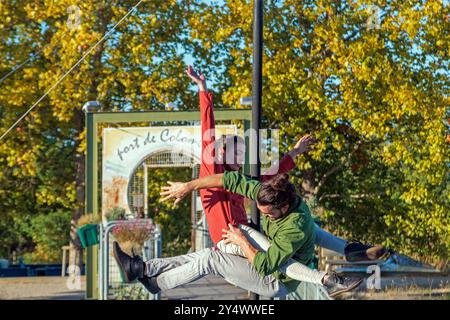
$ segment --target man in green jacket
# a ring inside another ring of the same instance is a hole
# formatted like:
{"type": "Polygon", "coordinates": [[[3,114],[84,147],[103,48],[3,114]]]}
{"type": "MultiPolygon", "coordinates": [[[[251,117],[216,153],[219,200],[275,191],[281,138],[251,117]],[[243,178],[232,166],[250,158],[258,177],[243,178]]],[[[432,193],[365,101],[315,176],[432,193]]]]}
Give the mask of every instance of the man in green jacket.
{"type": "MultiPolygon", "coordinates": [[[[272,297],[283,296],[295,290],[300,282],[290,278],[279,270],[290,258],[307,265],[313,257],[315,236],[313,220],[306,204],[296,193],[294,185],[290,183],[287,174],[279,175],[264,183],[237,172],[226,172],[222,174],[212,175],[186,183],[173,183],[163,191],[164,200],[175,198],[178,202],[193,190],[209,188],[223,188],[231,192],[240,194],[250,199],[255,200],[263,217],[263,228],[271,244],[267,251],[262,250],[250,242],[239,228],[230,225],[228,230],[223,230],[225,242],[241,246],[246,258],[228,254],[209,248],[194,253],[170,258],[152,259],[144,263],[140,257],[130,257],[123,252],[118,244],[114,243],[113,252],[126,281],[130,282],[138,278],[146,278],[146,288],[153,293],[173,288],[193,281],[208,274],[220,275],[228,282],[263,296],[272,297]]],[[[332,274],[324,277],[323,284],[331,295],[351,290],[358,286],[363,280],[344,278],[332,274]]]]}
{"type": "Polygon", "coordinates": [[[278,270],[290,257],[307,266],[311,261],[314,251],[315,235],[313,221],[309,209],[305,203],[295,192],[295,188],[288,180],[288,174],[277,175],[273,180],[263,184],[258,181],[237,172],[226,172],[223,176],[223,188],[231,192],[240,194],[250,199],[255,200],[262,215],[263,229],[271,245],[266,252],[260,251],[252,245],[240,230],[230,225],[230,230],[224,230],[225,243],[233,243],[241,247],[245,255],[262,277],[272,274],[286,286],[289,291],[294,291],[299,282],[288,277],[278,270]]]}

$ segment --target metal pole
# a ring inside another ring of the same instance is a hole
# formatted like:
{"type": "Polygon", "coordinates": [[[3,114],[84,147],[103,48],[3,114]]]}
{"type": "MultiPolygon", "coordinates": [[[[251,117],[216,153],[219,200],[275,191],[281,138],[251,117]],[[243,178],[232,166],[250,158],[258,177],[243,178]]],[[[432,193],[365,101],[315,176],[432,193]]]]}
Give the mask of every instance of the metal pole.
{"type": "MultiPolygon", "coordinates": [[[[253,154],[251,166],[251,175],[259,180],[260,176],[259,135],[262,101],[262,58],[263,36],[263,0],[254,0],[253,33],[253,55],[252,90],[252,128],[253,134],[250,136],[255,138],[251,146],[251,151],[253,154]]],[[[260,213],[256,206],[253,202],[251,214],[252,221],[255,227],[259,230],[260,228],[260,213]]],[[[259,296],[252,293],[251,298],[253,300],[258,300],[259,296]]]]}
{"type": "Polygon", "coordinates": [[[144,204],[144,217],[142,218],[146,219],[150,218],[148,210],[148,168],[146,164],[144,162],[144,204]]]}
{"type": "MultiPolygon", "coordinates": [[[[90,213],[94,215],[98,214],[97,207],[97,130],[97,126],[91,109],[86,109],[86,115],[87,145],[85,176],[85,214],[90,213]]],[[[97,299],[98,297],[97,279],[98,273],[98,245],[94,245],[86,248],[86,291],[85,295],[86,299],[97,299]]]]}
{"type": "MultiPolygon", "coordinates": [[[[197,204],[196,202],[197,198],[197,192],[193,191],[191,194],[191,251],[194,252],[196,251],[196,234],[197,230],[196,228],[197,220],[196,222],[197,204]]],[[[196,167],[193,167],[191,176],[193,180],[197,178],[196,173],[196,167]]]]}
{"type": "MultiPolygon", "coordinates": [[[[83,105],[82,109],[85,114],[85,123],[87,139],[87,149],[85,161],[85,214],[89,214],[98,215],[98,172],[97,168],[98,164],[98,152],[97,123],[94,118],[94,114],[102,107],[98,101],[88,101],[83,105]]],[[[98,254],[99,246],[97,245],[86,248],[86,291],[85,295],[86,299],[98,299],[99,296],[97,276],[98,278],[98,254]]]]}

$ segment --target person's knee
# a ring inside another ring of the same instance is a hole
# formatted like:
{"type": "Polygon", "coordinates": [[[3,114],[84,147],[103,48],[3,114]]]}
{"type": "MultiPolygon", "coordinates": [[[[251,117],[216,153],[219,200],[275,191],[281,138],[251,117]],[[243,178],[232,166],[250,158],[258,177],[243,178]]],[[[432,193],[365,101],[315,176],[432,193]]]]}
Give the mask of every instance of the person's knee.
{"type": "Polygon", "coordinates": [[[207,249],[202,250],[202,254],[200,255],[200,259],[209,259],[209,258],[214,250],[210,248],[205,248],[207,249]]]}
{"type": "Polygon", "coordinates": [[[198,267],[200,268],[200,272],[203,274],[208,274],[213,272],[212,267],[212,263],[214,258],[215,258],[214,251],[210,249],[209,250],[205,250],[198,260],[198,267]]]}
{"type": "Polygon", "coordinates": [[[212,274],[222,276],[227,273],[227,268],[233,268],[232,257],[239,258],[236,256],[227,254],[217,250],[210,250],[201,257],[199,265],[201,269],[203,274],[212,274]]]}

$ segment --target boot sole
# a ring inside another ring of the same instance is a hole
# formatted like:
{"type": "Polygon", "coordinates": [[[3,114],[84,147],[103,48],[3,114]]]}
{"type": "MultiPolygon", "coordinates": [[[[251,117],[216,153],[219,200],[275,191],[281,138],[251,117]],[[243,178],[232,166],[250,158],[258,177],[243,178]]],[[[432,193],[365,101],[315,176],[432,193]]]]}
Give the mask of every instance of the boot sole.
{"type": "Polygon", "coordinates": [[[157,294],[161,291],[153,287],[149,284],[146,283],[142,278],[138,278],[138,281],[144,286],[146,290],[153,294],[157,294]]]}
{"type": "Polygon", "coordinates": [[[384,260],[388,257],[390,256],[389,250],[387,250],[384,246],[380,245],[379,245],[372,247],[364,251],[357,251],[353,252],[347,256],[345,257],[348,262],[352,262],[355,263],[363,261],[384,260]]]}
{"type": "Polygon", "coordinates": [[[357,288],[363,281],[363,279],[360,279],[360,280],[350,287],[335,292],[331,294],[329,294],[329,297],[333,298],[339,295],[353,290],[357,288]]]}
{"type": "Polygon", "coordinates": [[[116,248],[116,245],[119,245],[117,244],[113,244],[113,255],[115,259],[117,264],[119,267],[119,271],[121,278],[124,283],[130,283],[132,282],[128,280],[130,279],[126,276],[126,272],[124,272],[122,265],[120,262],[116,248]]]}

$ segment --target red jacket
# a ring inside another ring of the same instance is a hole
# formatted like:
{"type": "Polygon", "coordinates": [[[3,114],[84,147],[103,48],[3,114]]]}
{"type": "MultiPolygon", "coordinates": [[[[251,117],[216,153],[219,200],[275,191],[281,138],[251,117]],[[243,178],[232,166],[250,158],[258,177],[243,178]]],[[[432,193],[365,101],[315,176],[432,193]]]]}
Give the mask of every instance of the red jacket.
{"type": "MultiPolygon", "coordinates": [[[[208,226],[211,239],[216,245],[222,238],[222,229],[228,229],[229,222],[234,225],[243,224],[248,225],[247,215],[244,206],[244,197],[240,195],[229,192],[222,188],[214,188],[200,190],[200,194],[208,226]]],[[[213,161],[215,157],[213,144],[215,140],[215,136],[214,132],[215,124],[213,109],[213,99],[211,93],[199,92],[200,103],[202,134],[202,150],[200,170],[200,178],[213,174],[224,173],[224,164],[217,164],[213,161]],[[204,134],[209,131],[210,134],[204,134]]],[[[293,160],[289,155],[285,155],[281,160],[279,164],[279,173],[283,173],[292,170],[295,165],[293,160]]],[[[268,179],[272,176],[262,175],[260,179],[263,181],[268,179]]]]}

